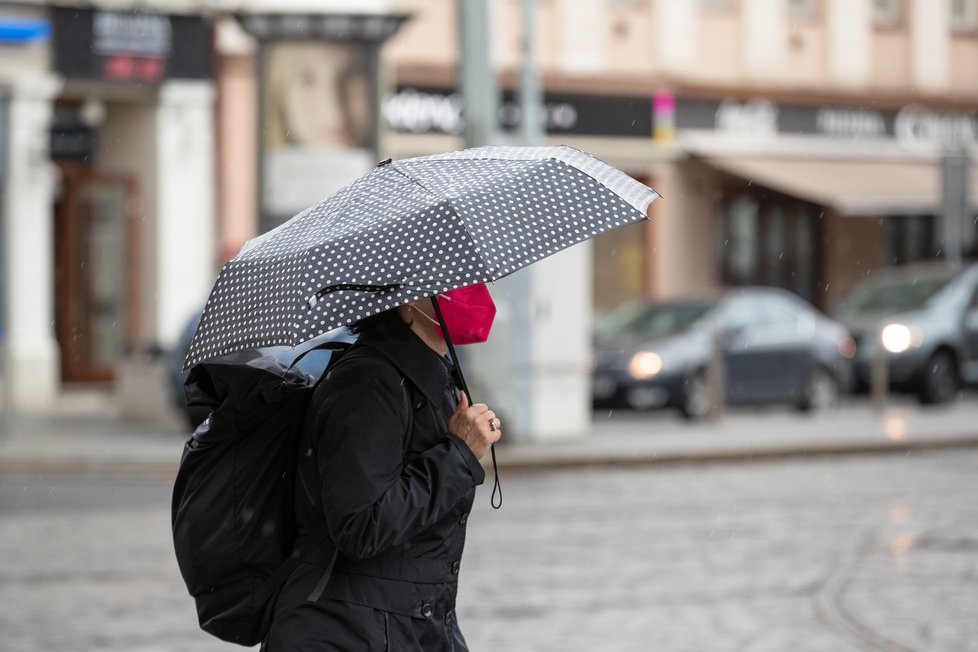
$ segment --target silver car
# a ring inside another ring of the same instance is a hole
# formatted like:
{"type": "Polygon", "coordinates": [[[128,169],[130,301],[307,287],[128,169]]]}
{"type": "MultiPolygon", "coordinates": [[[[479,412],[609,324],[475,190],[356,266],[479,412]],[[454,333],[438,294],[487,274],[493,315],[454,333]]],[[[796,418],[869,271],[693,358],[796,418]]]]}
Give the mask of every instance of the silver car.
{"type": "Polygon", "coordinates": [[[919,264],[884,270],[855,288],[831,313],[849,326],[857,343],[856,374],[861,386],[870,384],[874,357],[884,356],[890,389],[915,393],[924,404],[940,404],[953,399],[962,383],[978,383],[978,263],[954,268],[944,264],[919,264]]]}

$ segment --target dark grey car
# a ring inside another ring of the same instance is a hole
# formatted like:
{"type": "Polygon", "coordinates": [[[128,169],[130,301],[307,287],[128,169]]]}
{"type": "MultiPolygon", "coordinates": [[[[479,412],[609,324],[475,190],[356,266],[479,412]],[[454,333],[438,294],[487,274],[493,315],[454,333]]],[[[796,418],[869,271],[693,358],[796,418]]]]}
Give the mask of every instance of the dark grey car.
{"type": "Polygon", "coordinates": [[[856,348],[848,330],[793,294],[774,288],[751,287],[731,290],[714,298],[628,305],[597,324],[592,392],[594,407],[629,407],[635,409],[676,407],[688,418],[700,418],[709,412],[712,397],[708,374],[711,358],[721,363],[725,402],[732,404],[787,403],[805,410],[819,410],[837,402],[840,393],[850,390],[852,377],[851,358],[856,348]],[[722,355],[712,356],[715,344],[722,355]]]}
{"type": "Polygon", "coordinates": [[[870,384],[874,357],[881,355],[885,358],[889,388],[914,393],[924,404],[940,404],[953,399],[962,383],[978,383],[978,263],[955,268],[942,264],[921,264],[885,270],[857,287],[831,312],[835,317],[849,326],[857,340],[856,374],[860,385],[870,384]]]}

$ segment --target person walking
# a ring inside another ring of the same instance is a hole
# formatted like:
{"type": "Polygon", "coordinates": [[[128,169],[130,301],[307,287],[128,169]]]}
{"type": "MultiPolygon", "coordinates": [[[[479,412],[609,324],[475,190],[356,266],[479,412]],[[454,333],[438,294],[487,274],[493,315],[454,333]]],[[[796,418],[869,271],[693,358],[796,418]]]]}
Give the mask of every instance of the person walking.
{"type": "MultiPolygon", "coordinates": [[[[447,355],[448,346],[430,299],[421,299],[358,321],[350,327],[359,339],[329,370],[312,397],[300,445],[295,496],[299,550],[307,550],[325,536],[335,556],[321,555],[299,565],[286,581],[275,604],[270,629],[262,648],[268,652],[411,650],[464,652],[468,649],[454,613],[467,518],[485,474],[480,461],[502,434],[500,420],[486,404],[471,404],[447,355]]],[[[486,341],[496,311],[487,288],[481,284],[450,291],[437,297],[448,338],[456,345],[486,341]]]]}

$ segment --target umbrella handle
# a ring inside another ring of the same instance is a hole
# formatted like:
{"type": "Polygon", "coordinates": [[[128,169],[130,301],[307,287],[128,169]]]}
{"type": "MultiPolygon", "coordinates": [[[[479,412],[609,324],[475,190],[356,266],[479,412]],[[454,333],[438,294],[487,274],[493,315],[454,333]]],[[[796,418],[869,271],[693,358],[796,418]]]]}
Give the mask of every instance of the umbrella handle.
{"type": "MultiPolygon", "coordinates": [[[[462,389],[468,397],[470,406],[473,402],[472,396],[469,390],[460,366],[457,354],[444,320],[442,312],[435,296],[431,296],[430,299],[444,338],[447,344],[450,356],[455,367],[455,371],[458,377],[462,389]]],[[[502,504],[502,493],[497,466],[495,449],[494,444],[490,444],[490,449],[494,478],[494,483],[493,492],[491,498],[491,506],[495,509],[499,509],[502,504]]]]}

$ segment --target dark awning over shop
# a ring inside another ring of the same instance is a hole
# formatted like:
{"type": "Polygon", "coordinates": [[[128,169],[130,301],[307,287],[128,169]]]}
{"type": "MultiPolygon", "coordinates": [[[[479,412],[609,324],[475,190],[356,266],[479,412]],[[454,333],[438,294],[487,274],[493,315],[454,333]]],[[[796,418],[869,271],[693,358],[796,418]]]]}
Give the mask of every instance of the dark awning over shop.
{"type": "MultiPolygon", "coordinates": [[[[717,169],[750,182],[830,208],[842,215],[864,216],[889,215],[941,214],[942,206],[941,164],[916,161],[894,161],[814,158],[808,159],[764,157],[709,157],[704,160],[717,169]]],[[[978,206],[978,170],[973,165],[970,180],[972,206],[978,206]]]]}

